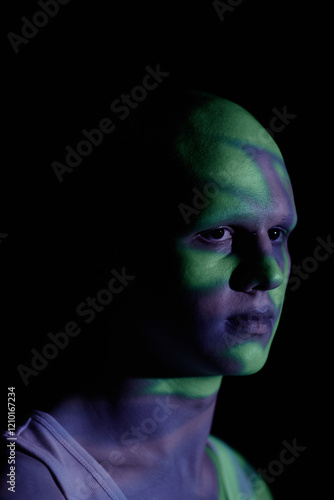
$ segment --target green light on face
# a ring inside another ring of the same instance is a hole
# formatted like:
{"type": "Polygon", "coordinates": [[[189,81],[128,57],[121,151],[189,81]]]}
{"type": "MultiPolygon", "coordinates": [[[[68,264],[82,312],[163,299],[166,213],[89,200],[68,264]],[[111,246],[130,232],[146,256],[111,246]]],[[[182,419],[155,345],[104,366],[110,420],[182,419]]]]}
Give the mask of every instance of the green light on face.
{"type": "MultiPolygon", "coordinates": [[[[199,96],[196,104],[192,107],[180,108],[180,120],[171,138],[171,154],[165,158],[171,187],[177,185],[177,195],[174,209],[180,217],[174,233],[173,248],[177,294],[171,295],[177,297],[177,310],[182,321],[177,325],[191,344],[191,371],[196,371],[196,362],[200,367],[197,373],[220,374],[243,374],[257,372],[264,364],[277,327],[289,276],[290,262],[287,246],[287,237],[295,222],[295,210],[291,186],[281,153],[274,140],[250,114],[236,104],[217,98],[199,96]],[[271,323],[267,333],[263,333],[265,320],[256,334],[256,320],[250,319],[241,334],[233,323],[238,314],[245,317],[257,308],[262,315],[270,314],[271,323]]],[[[169,389],[159,382],[157,392],[169,389]]]]}
{"type": "Polygon", "coordinates": [[[183,284],[186,288],[195,290],[212,289],[216,287],[224,287],[228,285],[228,282],[233,271],[239,261],[238,257],[234,255],[226,255],[222,252],[212,252],[189,247],[184,245],[180,245],[178,250],[180,261],[181,273],[181,277],[183,284]]]}
{"type": "Polygon", "coordinates": [[[268,356],[273,337],[272,338],[269,343],[264,347],[258,342],[254,341],[248,342],[244,342],[232,347],[224,352],[223,356],[228,359],[238,375],[249,375],[258,372],[262,367],[266,361],[268,356]]]}

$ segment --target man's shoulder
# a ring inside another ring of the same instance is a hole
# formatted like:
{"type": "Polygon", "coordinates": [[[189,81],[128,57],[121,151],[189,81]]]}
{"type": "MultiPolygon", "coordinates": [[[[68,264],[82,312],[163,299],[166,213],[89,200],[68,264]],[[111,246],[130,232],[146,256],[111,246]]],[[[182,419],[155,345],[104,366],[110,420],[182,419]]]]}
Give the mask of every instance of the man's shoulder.
{"type": "Polygon", "coordinates": [[[268,486],[262,477],[242,455],[223,441],[214,436],[210,436],[209,442],[215,453],[221,469],[222,480],[227,491],[235,498],[239,500],[274,500],[268,486]]]}
{"type": "Polygon", "coordinates": [[[15,457],[15,464],[2,463],[0,474],[0,498],[3,500],[28,500],[32,499],[37,500],[64,500],[64,497],[57,485],[54,478],[48,468],[39,460],[18,450],[17,449],[15,457]]]}

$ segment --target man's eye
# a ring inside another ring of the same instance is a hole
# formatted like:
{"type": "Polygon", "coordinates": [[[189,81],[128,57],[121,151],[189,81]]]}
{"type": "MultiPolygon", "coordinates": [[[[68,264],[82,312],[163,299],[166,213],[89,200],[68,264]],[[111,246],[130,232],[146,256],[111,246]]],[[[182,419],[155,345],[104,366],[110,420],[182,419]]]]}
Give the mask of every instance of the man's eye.
{"type": "Polygon", "coordinates": [[[281,241],[286,233],[285,232],[283,229],[276,227],[274,228],[269,229],[268,234],[269,238],[273,241],[281,241]]]}
{"type": "Polygon", "coordinates": [[[230,229],[223,227],[219,227],[214,229],[198,233],[198,236],[200,240],[207,242],[216,243],[220,243],[225,241],[231,238],[233,233],[230,229]]]}

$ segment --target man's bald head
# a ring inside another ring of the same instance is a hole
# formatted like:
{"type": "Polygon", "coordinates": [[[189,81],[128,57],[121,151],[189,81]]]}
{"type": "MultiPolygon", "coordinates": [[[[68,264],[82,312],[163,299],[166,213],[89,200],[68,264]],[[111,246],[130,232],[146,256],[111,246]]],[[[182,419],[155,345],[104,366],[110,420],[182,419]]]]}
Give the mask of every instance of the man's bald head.
{"type": "MultiPolygon", "coordinates": [[[[200,190],[218,176],[219,184],[231,182],[235,175],[244,175],[246,180],[257,174],[257,179],[252,180],[253,190],[260,179],[261,167],[250,160],[251,149],[256,154],[266,153],[271,155],[276,161],[264,163],[270,169],[275,168],[288,185],[289,180],[280,151],[272,137],[250,113],[240,106],[228,100],[199,91],[186,91],[171,95],[164,99],[160,99],[143,108],[135,118],[132,129],[122,148],[122,171],[127,177],[127,185],[132,184],[135,190],[131,192],[129,201],[138,204],[137,198],[139,194],[141,207],[146,209],[147,216],[158,215],[177,230],[179,225],[183,223],[178,211],[179,204],[192,198],[194,188],[200,190]]],[[[248,189],[252,188],[249,182],[248,189]]]]}
{"type": "Polygon", "coordinates": [[[205,151],[209,152],[213,145],[217,140],[233,142],[242,142],[254,145],[260,148],[266,149],[271,152],[280,156],[280,152],[278,147],[272,137],[256,119],[247,111],[239,105],[226,99],[225,99],[205,93],[196,91],[190,91],[184,94],[184,101],[174,115],[175,127],[177,138],[177,147],[181,153],[189,155],[197,153],[201,154],[205,151]]]}

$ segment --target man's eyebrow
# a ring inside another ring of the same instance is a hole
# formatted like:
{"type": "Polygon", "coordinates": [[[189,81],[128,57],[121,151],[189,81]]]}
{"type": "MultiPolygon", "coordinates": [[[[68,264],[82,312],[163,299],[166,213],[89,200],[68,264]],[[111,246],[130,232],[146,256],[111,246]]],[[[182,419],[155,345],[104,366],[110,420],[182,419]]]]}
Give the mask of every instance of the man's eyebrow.
{"type": "MultiPolygon", "coordinates": [[[[209,216],[205,217],[204,212],[202,212],[193,216],[189,224],[189,230],[196,232],[213,229],[220,226],[229,225],[239,226],[251,221],[258,221],[262,218],[257,215],[259,214],[243,211],[245,212],[231,212],[233,211],[222,214],[209,216]]],[[[268,218],[273,220],[271,226],[280,225],[285,226],[289,231],[293,230],[297,223],[297,215],[293,209],[290,213],[279,215],[279,213],[267,214],[268,218]]]]}
{"type": "Polygon", "coordinates": [[[194,215],[190,221],[188,229],[191,231],[198,231],[202,230],[213,229],[220,226],[229,225],[233,225],[237,226],[248,221],[254,220],[254,214],[249,213],[245,212],[244,213],[238,212],[227,212],[227,213],[216,215],[211,215],[205,216],[205,214],[201,213],[194,215]]]}
{"type": "Polygon", "coordinates": [[[287,225],[288,226],[287,228],[291,231],[294,229],[297,223],[298,219],[296,212],[294,211],[293,213],[287,214],[280,217],[278,217],[279,223],[283,225],[287,225]]]}

